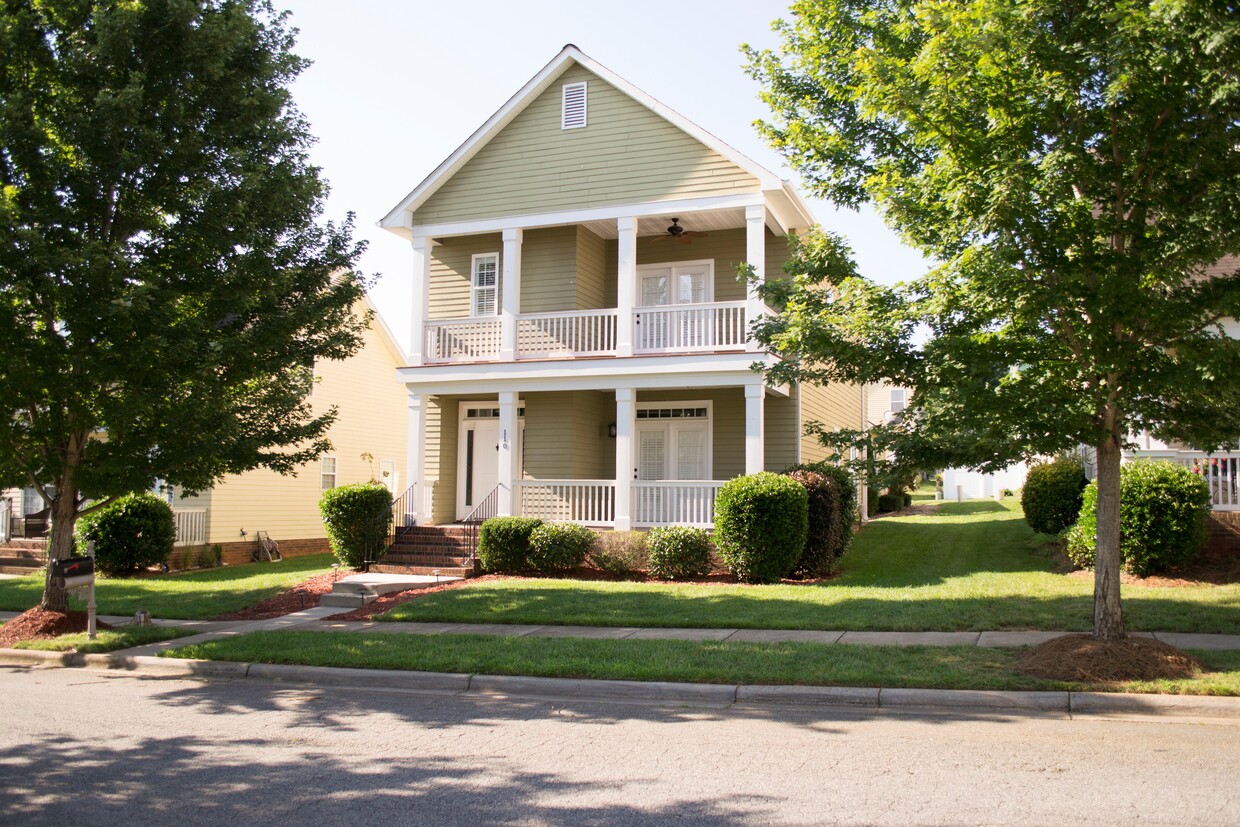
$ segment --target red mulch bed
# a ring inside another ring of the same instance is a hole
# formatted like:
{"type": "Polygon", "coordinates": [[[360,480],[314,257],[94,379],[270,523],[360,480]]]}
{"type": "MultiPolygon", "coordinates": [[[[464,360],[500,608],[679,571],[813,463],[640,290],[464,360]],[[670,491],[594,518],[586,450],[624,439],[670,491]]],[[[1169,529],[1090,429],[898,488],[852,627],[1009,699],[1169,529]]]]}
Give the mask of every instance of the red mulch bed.
{"type": "Polygon", "coordinates": [[[1029,650],[1020,657],[1016,666],[1018,671],[1039,678],[1077,682],[1102,683],[1138,680],[1174,679],[1194,677],[1201,669],[1201,663],[1194,658],[1162,642],[1150,638],[1128,637],[1115,641],[1099,641],[1086,634],[1073,634],[1055,638],[1029,650]]]}
{"type": "MultiPolygon", "coordinates": [[[[83,611],[72,611],[65,613],[50,611],[35,607],[6,622],[0,630],[0,648],[11,648],[15,643],[27,640],[52,639],[63,634],[82,632],[87,630],[87,613],[83,611]]],[[[97,620],[97,629],[102,630],[114,628],[109,625],[97,620]]]]}
{"type": "MultiPolygon", "coordinates": [[[[1240,582],[1240,553],[1207,548],[1190,561],[1163,574],[1142,578],[1125,572],[1121,573],[1121,584],[1168,588],[1191,587],[1206,585],[1224,585],[1240,582]]],[[[1094,571],[1075,569],[1065,553],[1055,558],[1057,562],[1066,561],[1070,576],[1093,579],[1094,571]]]]}
{"type": "Polygon", "coordinates": [[[212,619],[219,620],[259,620],[275,618],[294,612],[319,606],[321,596],[331,592],[333,583],[340,576],[327,573],[306,580],[287,590],[250,607],[218,616],[212,619]]]}

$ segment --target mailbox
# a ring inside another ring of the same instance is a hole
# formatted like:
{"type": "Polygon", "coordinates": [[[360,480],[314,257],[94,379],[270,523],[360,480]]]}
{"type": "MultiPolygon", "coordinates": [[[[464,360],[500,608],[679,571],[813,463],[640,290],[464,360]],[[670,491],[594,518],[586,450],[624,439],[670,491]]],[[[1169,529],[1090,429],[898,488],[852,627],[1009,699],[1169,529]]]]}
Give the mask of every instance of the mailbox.
{"type": "Polygon", "coordinates": [[[64,578],[64,588],[69,589],[90,585],[95,582],[94,559],[88,556],[73,556],[52,562],[52,577],[64,578]]]}

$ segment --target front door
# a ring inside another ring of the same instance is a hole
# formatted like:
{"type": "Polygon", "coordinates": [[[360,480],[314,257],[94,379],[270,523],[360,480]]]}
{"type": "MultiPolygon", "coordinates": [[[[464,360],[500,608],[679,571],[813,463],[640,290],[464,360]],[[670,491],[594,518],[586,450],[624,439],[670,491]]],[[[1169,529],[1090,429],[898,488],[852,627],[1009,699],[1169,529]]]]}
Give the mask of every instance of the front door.
{"type": "Polygon", "coordinates": [[[674,522],[679,511],[674,487],[640,484],[650,482],[684,480],[705,480],[711,478],[709,410],[700,403],[676,404],[663,408],[641,408],[635,431],[637,454],[637,485],[634,499],[635,521],[644,524],[661,524],[674,522]]]}
{"type": "Polygon", "coordinates": [[[458,500],[457,520],[465,518],[488,496],[498,483],[499,423],[497,419],[466,420],[463,424],[461,436],[462,476],[460,496],[458,500]]]}
{"type": "MultiPolygon", "coordinates": [[[[692,262],[681,264],[657,265],[643,265],[638,272],[638,306],[644,308],[670,308],[676,305],[700,305],[711,301],[712,269],[710,262],[692,262]]],[[[639,349],[652,350],[695,349],[707,345],[712,318],[709,310],[699,307],[677,311],[651,312],[641,314],[637,334],[639,349]]]]}

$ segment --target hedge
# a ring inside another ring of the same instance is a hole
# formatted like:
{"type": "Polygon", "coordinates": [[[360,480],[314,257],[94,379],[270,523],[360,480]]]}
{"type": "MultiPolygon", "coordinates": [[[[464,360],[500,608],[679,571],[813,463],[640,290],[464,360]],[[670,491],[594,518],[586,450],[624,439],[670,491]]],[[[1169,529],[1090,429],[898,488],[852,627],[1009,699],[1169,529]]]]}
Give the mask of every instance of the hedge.
{"type": "Polygon", "coordinates": [[[75,538],[80,553],[86,554],[88,541],[94,543],[96,568],[101,572],[113,576],[126,576],[165,562],[173,548],[175,540],[175,520],[171,507],[159,496],[148,492],[122,496],[103,508],[79,519],[75,527],[75,538]]]}
{"type": "Polygon", "coordinates": [[[709,535],[704,529],[681,526],[668,526],[654,529],[650,532],[647,542],[648,572],[652,577],[668,580],[682,580],[709,575],[713,568],[711,556],[712,551],[709,535]]]}
{"type": "Polygon", "coordinates": [[[392,496],[388,488],[380,483],[372,481],[338,486],[329,490],[322,495],[319,506],[331,549],[342,565],[359,570],[368,561],[373,561],[381,553],[392,524],[392,496]]]}
{"type": "Polygon", "coordinates": [[[586,527],[570,523],[545,523],[534,528],[529,535],[527,559],[530,567],[542,573],[550,573],[577,568],[582,565],[595,538],[595,533],[586,527]]]}
{"type": "Polygon", "coordinates": [[[478,556],[481,567],[488,572],[516,572],[530,569],[529,546],[531,533],[543,523],[537,518],[513,517],[494,517],[483,522],[479,533],[478,556]]]}
{"type": "Polygon", "coordinates": [[[1028,470],[1021,494],[1021,503],[1026,522],[1037,532],[1045,534],[1058,534],[1074,524],[1081,509],[1083,492],[1087,484],[1082,461],[1077,457],[1062,457],[1048,463],[1036,464],[1028,470]]]}
{"type": "Polygon", "coordinates": [[[808,527],[808,495],[804,487],[787,477],[767,472],[733,478],[721,487],[715,503],[715,543],[720,557],[739,580],[752,583],[773,583],[790,574],[804,546],[808,527]]]}
{"type": "Polygon", "coordinates": [[[820,578],[833,573],[838,565],[838,561],[851,545],[857,501],[856,485],[851,475],[844,468],[820,462],[819,464],[798,466],[785,474],[806,488],[807,494],[807,538],[801,554],[795,564],[793,574],[805,578],[820,578]]]}

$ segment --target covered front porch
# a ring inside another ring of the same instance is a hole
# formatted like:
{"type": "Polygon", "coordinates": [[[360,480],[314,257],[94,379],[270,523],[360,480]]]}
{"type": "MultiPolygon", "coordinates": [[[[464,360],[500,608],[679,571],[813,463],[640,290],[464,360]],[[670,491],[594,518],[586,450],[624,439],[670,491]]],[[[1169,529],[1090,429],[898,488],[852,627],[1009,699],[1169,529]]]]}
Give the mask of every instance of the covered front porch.
{"type": "Polygon", "coordinates": [[[740,474],[781,469],[797,461],[797,405],[786,389],[767,389],[756,374],[745,384],[699,387],[634,387],[410,395],[412,461],[409,475],[415,480],[418,523],[443,524],[514,515],[620,530],[668,525],[713,526],[715,496],[725,481],[740,474]]]}

